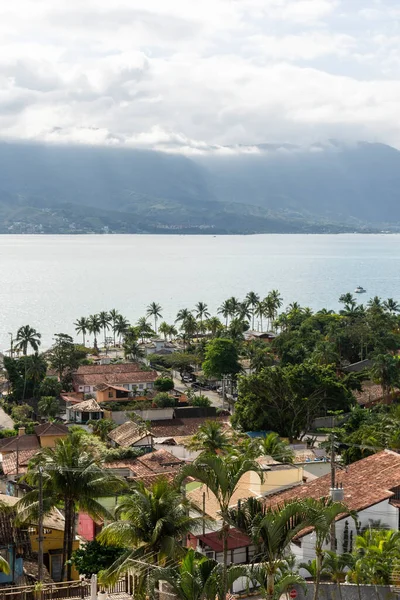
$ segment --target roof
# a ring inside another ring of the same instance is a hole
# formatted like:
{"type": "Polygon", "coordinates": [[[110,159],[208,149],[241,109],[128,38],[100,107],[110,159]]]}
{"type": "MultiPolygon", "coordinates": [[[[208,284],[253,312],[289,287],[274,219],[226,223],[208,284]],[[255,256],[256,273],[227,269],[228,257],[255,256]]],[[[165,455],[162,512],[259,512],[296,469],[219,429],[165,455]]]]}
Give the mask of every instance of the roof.
{"type": "Polygon", "coordinates": [[[16,514],[16,511],[12,503],[8,503],[9,510],[1,511],[0,514],[0,546],[3,547],[12,544],[20,548],[25,556],[30,556],[31,552],[31,547],[29,534],[26,528],[20,527],[16,527],[14,522],[16,514]]]}
{"type": "MultiPolygon", "coordinates": [[[[188,492],[187,491],[187,496],[191,503],[202,511],[203,501],[203,492],[205,492],[205,510],[207,515],[213,519],[217,520],[221,519],[220,512],[220,507],[216,497],[206,486],[202,485],[188,492]]],[[[244,501],[251,497],[258,497],[259,495],[249,489],[244,490],[244,489],[240,487],[236,489],[231,498],[230,508],[231,507],[237,506],[239,500],[244,501]]]]}
{"type": "MultiPolygon", "coordinates": [[[[63,531],[65,526],[65,521],[64,517],[61,513],[57,508],[53,508],[49,514],[44,515],[43,522],[43,526],[47,528],[63,531]]],[[[0,503],[3,503],[10,507],[12,507],[16,505],[21,498],[0,493],[0,503]]],[[[32,520],[32,524],[36,524],[36,520],[32,520]]]]}
{"type": "MultiPolygon", "coordinates": [[[[73,375],[73,381],[75,386],[76,385],[97,386],[101,384],[109,385],[128,384],[126,383],[134,384],[139,383],[154,382],[158,376],[156,371],[135,370],[130,372],[119,372],[103,373],[81,374],[77,373],[73,375]]],[[[109,367],[114,365],[101,365],[101,367],[109,367]]]]}
{"type": "Polygon", "coordinates": [[[383,396],[382,389],[381,385],[375,384],[371,381],[363,383],[361,391],[354,391],[353,393],[355,397],[358,404],[362,406],[372,404],[382,400],[383,396]]]}
{"type": "Polygon", "coordinates": [[[129,477],[143,481],[147,484],[151,484],[155,478],[162,476],[167,478],[167,480],[172,482],[184,462],[163,449],[142,456],[126,460],[114,461],[105,465],[109,469],[128,469],[130,473],[129,477]]]}
{"type": "Polygon", "coordinates": [[[68,428],[62,423],[58,423],[52,422],[54,423],[44,423],[35,427],[34,429],[37,436],[41,437],[44,436],[48,436],[67,435],[69,432],[68,428]]]}
{"type": "Polygon", "coordinates": [[[127,395],[129,392],[129,390],[127,388],[120,386],[103,383],[104,384],[99,384],[96,388],[97,391],[104,391],[108,389],[113,389],[113,390],[125,392],[127,395]]]}
{"type": "Polygon", "coordinates": [[[18,452],[11,452],[4,455],[2,463],[3,471],[5,475],[21,475],[26,473],[27,471],[28,464],[32,457],[37,453],[38,449],[31,449],[29,450],[23,450],[18,452]],[[18,455],[18,471],[17,468],[17,453],[18,455]]]}
{"type": "Polygon", "coordinates": [[[40,446],[38,438],[35,434],[29,435],[24,435],[18,436],[14,436],[10,438],[5,438],[0,441],[0,453],[7,452],[12,452],[16,451],[18,445],[18,451],[27,450],[39,450],[40,446]]]}
{"type": "Polygon", "coordinates": [[[366,360],[359,361],[355,363],[350,364],[341,368],[345,372],[360,372],[365,369],[367,369],[371,367],[373,363],[373,361],[369,359],[364,359],[366,360]]]}
{"type": "Polygon", "coordinates": [[[86,412],[104,412],[96,401],[95,399],[89,399],[69,407],[69,410],[73,411],[86,412]]]}
{"type": "Polygon", "coordinates": [[[224,424],[225,422],[227,429],[229,425],[226,417],[194,417],[192,418],[180,418],[160,420],[155,420],[151,422],[151,429],[154,437],[164,437],[189,436],[194,435],[202,424],[207,421],[217,421],[224,424]]]}
{"type": "MultiPolygon", "coordinates": [[[[251,545],[250,537],[236,529],[233,528],[229,530],[228,537],[228,550],[233,550],[239,548],[246,547],[251,545]]],[[[221,531],[216,531],[202,535],[196,536],[198,540],[216,552],[223,552],[223,545],[221,537],[221,531]]]]}
{"type": "MultiPolygon", "coordinates": [[[[350,510],[358,512],[383,501],[392,498],[394,494],[393,489],[400,485],[400,454],[389,450],[385,450],[349,465],[345,470],[336,470],[336,482],[344,488],[344,502],[350,510]]],[[[275,507],[289,501],[307,498],[318,499],[329,496],[331,481],[331,475],[327,474],[305,484],[295,486],[287,490],[275,493],[265,497],[265,501],[268,506],[275,507]]]]}
{"type": "Polygon", "coordinates": [[[124,373],[129,373],[136,372],[141,370],[141,365],[136,362],[128,362],[130,363],[112,364],[105,364],[85,365],[79,366],[75,373],[78,375],[109,374],[124,373]]]}
{"type": "Polygon", "coordinates": [[[117,427],[108,433],[108,437],[119,445],[125,447],[131,446],[137,442],[150,435],[153,435],[148,431],[143,429],[137,424],[132,421],[128,421],[123,424],[117,427]]]}
{"type": "Polygon", "coordinates": [[[80,402],[84,399],[84,395],[83,392],[70,392],[67,394],[62,394],[60,395],[61,399],[65,401],[65,402],[76,403],[80,402]]]}

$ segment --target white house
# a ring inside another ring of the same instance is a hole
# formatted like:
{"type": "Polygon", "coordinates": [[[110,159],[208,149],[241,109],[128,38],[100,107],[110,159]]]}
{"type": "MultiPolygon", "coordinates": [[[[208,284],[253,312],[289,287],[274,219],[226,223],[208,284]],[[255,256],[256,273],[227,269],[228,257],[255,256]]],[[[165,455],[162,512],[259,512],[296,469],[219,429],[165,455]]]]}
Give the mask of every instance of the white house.
{"type": "Polygon", "coordinates": [[[130,391],[152,390],[154,387],[154,382],[158,376],[157,372],[153,370],[144,370],[139,363],[131,362],[130,363],[90,365],[81,366],[73,373],[73,387],[75,392],[91,393],[95,395],[97,386],[102,385],[116,385],[130,391]]]}

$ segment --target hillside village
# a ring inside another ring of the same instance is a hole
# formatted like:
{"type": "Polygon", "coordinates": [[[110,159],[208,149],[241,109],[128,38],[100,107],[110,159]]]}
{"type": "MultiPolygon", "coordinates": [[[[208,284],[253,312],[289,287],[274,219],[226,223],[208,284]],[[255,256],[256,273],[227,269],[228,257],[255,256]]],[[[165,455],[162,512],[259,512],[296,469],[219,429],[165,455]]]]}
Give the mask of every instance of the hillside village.
{"type": "Polygon", "coordinates": [[[350,294],[342,295],[340,313],[324,309],[316,313],[295,303],[286,308],[276,290],[263,299],[251,291],[243,301],[230,297],[213,317],[202,301],[193,310],[181,309],[173,325],[162,321],[162,306],[152,302],[143,318],[133,325],[115,310],[76,319],[77,340],[66,334],[55,334],[53,347],[42,351],[40,333],[28,325],[20,328],[3,354],[1,378],[0,437],[0,597],[71,597],[171,597],[194,600],[253,595],[273,600],[286,593],[287,597],[352,598],[355,587],[359,600],[372,597],[370,589],[379,590],[379,598],[396,597],[400,579],[400,417],[398,402],[400,386],[400,306],[393,300],[373,299],[363,306],[350,294]],[[186,577],[197,581],[189,594],[183,590],[186,577]]]}

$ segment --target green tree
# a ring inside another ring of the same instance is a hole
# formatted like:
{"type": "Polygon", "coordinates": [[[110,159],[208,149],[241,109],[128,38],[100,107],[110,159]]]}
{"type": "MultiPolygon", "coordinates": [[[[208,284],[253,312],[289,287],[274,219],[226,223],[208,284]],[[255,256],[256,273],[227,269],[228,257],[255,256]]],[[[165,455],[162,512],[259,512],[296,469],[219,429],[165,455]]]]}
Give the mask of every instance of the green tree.
{"type": "MultiPolygon", "coordinates": [[[[35,329],[28,325],[26,325],[19,328],[17,332],[16,340],[15,349],[21,351],[26,358],[29,347],[33,349],[37,353],[41,343],[41,334],[36,331],[35,329]]],[[[23,399],[25,399],[26,388],[27,372],[27,362],[25,359],[25,373],[24,380],[23,399]]]]}
{"type": "Polygon", "coordinates": [[[104,346],[106,347],[107,343],[106,338],[106,334],[109,328],[112,319],[109,313],[105,311],[103,311],[99,313],[99,323],[102,328],[103,328],[104,338],[104,346]]]}
{"type": "Polygon", "coordinates": [[[195,309],[196,318],[200,319],[201,323],[202,323],[204,319],[208,319],[210,317],[210,313],[209,313],[207,304],[201,301],[196,304],[195,309]]]}
{"type": "Polygon", "coordinates": [[[216,338],[209,341],[206,347],[205,360],[202,365],[203,373],[209,378],[214,377],[220,379],[225,375],[230,375],[235,376],[240,372],[241,368],[238,359],[238,352],[235,344],[231,339],[216,338]]]}
{"type": "Polygon", "coordinates": [[[71,560],[73,542],[75,535],[76,515],[78,508],[96,519],[111,518],[111,514],[96,500],[106,495],[112,495],[123,489],[125,484],[121,479],[102,469],[99,462],[87,448],[81,437],[77,432],[73,432],[66,439],[57,441],[54,448],[47,447],[42,449],[32,460],[24,477],[25,481],[34,489],[21,498],[17,504],[19,513],[22,519],[26,520],[28,516],[37,518],[38,502],[39,468],[42,472],[44,507],[45,514],[49,512],[55,507],[62,506],[65,517],[63,555],[61,575],[63,581],[66,567],[67,581],[71,579],[71,560]]]}
{"type": "Polygon", "coordinates": [[[398,531],[368,528],[363,534],[356,537],[355,563],[350,575],[350,580],[355,580],[357,584],[364,583],[379,585],[386,585],[390,584],[395,570],[398,566],[400,558],[400,532],[398,531]]]}
{"type": "Polygon", "coordinates": [[[116,426],[113,420],[107,419],[99,419],[97,420],[89,420],[87,424],[92,427],[92,432],[96,435],[104,442],[108,442],[108,435],[116,426]]]}
{"type": "Polygon", "coordinates": [[[45,377],[41,382],[39,388],[39,396],[49,396],[58,397],[62,390],[62,385],[56,378],[52,377],[45,377]]]}
{"type": "Polygon", "coordinates": [[[82,317],[76,320],[74,324],[75,326],[75,330],[78,334],[82,334],[83,340],[83,346],[86,346],[86,334],[89,330],[89,323],[87,318],[86,317],[82,317]]]}
{"type": "Polygon", "coordinates": [[[175,397],[171,396],[166,392],[160,392],[154,397],[153,402],[153,404],[157,407],[161,408],[174,407],[177,405],[177,400],[175,397]]]}
{"type": "Polygon", "coordinates": [[[228,324],[228,319],[231,313],[231,306],[229,301],[225,300],[220,307],[219,307],[217,312],[222,315],[225,320],[225,327],[227,330],[228,324]]]}
{"type": "Polygon", "coordinates": [[[192,464],[186,464],[182,469],[176,481],[182,482],[188,477],[192,477],[196,480],[204,484],[214,495],[218,503],[223,522],[221,534],[223,549],[223,567],[221,579],[222,598],[225,598],[228,588],[227,563],[228,565],[228,541],[230,525],[228,519],[228,514],[232,496],[236,490],[243,475],[249,471],[253,471],[259,474],[262,479],[262,472],[258,464],[244,455],[222,455],[206,454],[202,453],[192,464]]]}
{"type": "Polygon", "coordinates": [[[400,310],[400,306],[398,302],[397,302],[392,298],[388,298],[387,300],[383,302],[383,306],[385,310],[392,314],[398,313],[400,310]]]}
{"type": "Polygon", "coordinates": [[[172,379],[168,377],[159,377],[155,380],[154,384],[154,388],[158,391],[166,392],[170,391],[174,389],[174,384],[173,379],[172,379]]]}
{"type": "Polygon", "coordinates": [[[260,438],[256,438],[252,443],[253,450],[257,456],[271,456],[275,461],[286,463],[294,463],[294,453],[287,442],[281,439],[277,433],[271,432],[260,438]]]}
{"type": "Polygon", "coordinates": [[[246,296],[246,301],[251,309],[252,329],[254,332],[254,321],[255,311],[260,299],[258,293],[257,295],[254,291],[250,291],[246,296]]]}
{"type": "Polygon", "coordinates": [[[332,551],[325,551],[322,570],[330,579],[333,582],[338,586],[340,600],[342,597],[341,584],[345,581],[347,570],[354,565],[354,558],[352,554],[348,553],[338,554],[332,551]]]}
{"type": "Polygon", "coordinates": [[[38,403],[38,411],[42,418],[55,418],[58,414],[60,410],[59,402],[57,398],[53,396],[42,396],[38,403]]]}
{"type": "Polygon", "coordinates": [[[167,338],[168,334],[169,336],[170,326],[167,322],[164,321],[160,324],[159,329],[159,334],[160,332],[163,336],[164,334],[164,339],[166,342],[167,338]]]}
{"type": "Polygon", "coordinates": [[[119,312],[115,309],[111,309],[113,310],[110,310],[109,314],[111,321],[112,328],[113,334],[113,343],[115,349],[116,344],[117,322],[120,316],[119,312]]]}
{"type": "Polygon", "coordinates": [[[123,553],[123,549],[117,547],[101,545],[96,539],[85,543],[72,553],[72,563],[74,564],[80,575],[84,575],[89,579],[93,574],[97,574],[102,570],[109,568],[123,553]]]}
{"type": "Polygon", "coordinates": [[[196,451],[200,450],[201,451],[212,454],[216,454],[220,452],[226,452],[231,449],[231,440],[228,436],[222,424],[218,421],[208,420],[203,423],[192,437],[188,445],[189,448],[196,451]]]}
{"type": "Polygon", "coordinates": [[[146,338],[148,338],[155,334],[145,317],[140,317],[137,323],[137,325],[138,331],[142,341],[143,344],[146,338]]]}
{"type": "Polygon", "coordinates": [[[374,358],[371,370],[371,375],[374,381],[382,386],[382,394],[384,399],[389,400],[391,392],[394,386],[398,386],[400,383],[400,360],[396,357],[386,354],[380,354],[374,358]]]}
{"type": "Polygon", "coordinates": [[[154,318],[154,330],[157,335],[157,323],[158,319],[163,317],[162,316],[161,312],[162,310],[161,305],[156,303],[157,302],[153,302],[148,306],[146,315],[154,318]]]}
{"type": "Polygon", "coordinates": [[[96,350],[97,348],[97,335],[99,334],[101,330],[101,326],[100,319],[98,314],[94,314],[89,316],[88,321],[88,331],[92,334],[94,335],[94,346],[96,350]]]}
{"type": "Polygon", "coordinates": [[[29,386],[32,390],[32,396],[37,397],[38,392],[40,388],[41,383],[45,377],[47,369],[47,365],[45,360],[43,356],[35,352],[34,354],[28,356],[23,359],[26,366],[26,372],[27,384],[32,384],[29,386]]]}
{"type": "Polygon", "coordinates": [[[121,558],[114,563],[104,574],[104,580],[110,581],[118,579],[119,575],[131,567],[134,560],[143,559],[154,565],[164,565],[167,559],[176,558],[183,554],[183,549],[180,542],[191,532],[195,532],[201,527],[202,519],[193,518],[189,516],[189,504],[179,491],[166,480],[160,477],[150,486],[141,481],[136,483],[130,492],[129,496],[125,496],[120,499],[115,511],[116,521],[106,525],[98,537],[99,543],[120,547],[125,550],[121,558]]]}
{"type": "Polygon", "coordinates": [[[79,364],[78,355],[76,348],[73,342],[73,338],[67,334],[61,333],[54,335],[55,342],[48,354],[48,360],[50,365],[57,373],[60,380],[67,379],[71,372],[77,368],[79,364]]]}
{"type": "Polygon", "coordinates": [[[223,331],[223,325],[220,320],[216,317],[210,317],[205,322],[207,330],[211,333],[211,337],[215,338],[219,334],[223,331]]]}

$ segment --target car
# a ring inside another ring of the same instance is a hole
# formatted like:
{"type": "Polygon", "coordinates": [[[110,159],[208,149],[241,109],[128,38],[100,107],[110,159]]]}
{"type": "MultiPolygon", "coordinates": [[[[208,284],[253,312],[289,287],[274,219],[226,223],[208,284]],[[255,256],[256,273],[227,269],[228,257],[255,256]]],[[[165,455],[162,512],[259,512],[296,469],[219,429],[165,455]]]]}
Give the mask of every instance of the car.
{"type": "Polygon", "coordinates": [[[191,385],[192,388],[195,389],[200,389],[202,388],[201,384],[197,382],[193,382],[191,385]]]}

